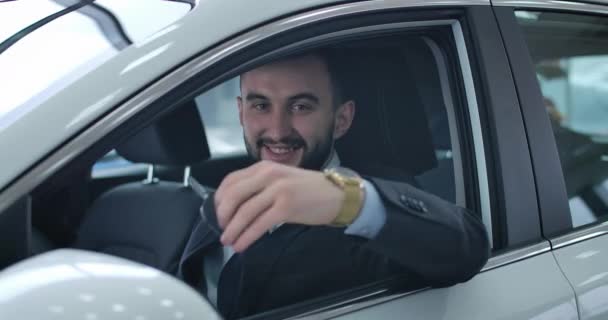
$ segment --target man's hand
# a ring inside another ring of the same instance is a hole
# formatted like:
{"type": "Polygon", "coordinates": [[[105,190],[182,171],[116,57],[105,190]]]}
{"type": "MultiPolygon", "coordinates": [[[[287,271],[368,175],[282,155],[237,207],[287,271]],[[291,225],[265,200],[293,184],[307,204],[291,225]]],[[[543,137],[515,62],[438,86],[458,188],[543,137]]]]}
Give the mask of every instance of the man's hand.
{"type": "Polygon", "coordinates": [[[232,245],[236,252],[243,251],[272,227],[281,223],[294,223],[310,225],[323,225],[332,222],[340,210],[344,197],[344,192],[325,177],[322,172],[302,169],[267,161],[261,161],[247,168],[233,172],[224,179],[215,194],[215,206],[219,225],[224,231],[220,239],[224,245],[232,245]]]}

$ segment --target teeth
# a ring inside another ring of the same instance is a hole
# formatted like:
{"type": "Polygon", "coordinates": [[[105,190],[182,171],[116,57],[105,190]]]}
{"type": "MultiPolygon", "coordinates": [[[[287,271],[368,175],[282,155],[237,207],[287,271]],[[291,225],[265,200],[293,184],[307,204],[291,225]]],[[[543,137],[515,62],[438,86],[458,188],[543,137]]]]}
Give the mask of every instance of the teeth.
{"type": "Polygon", "coordinates": [[[273,153],[278,154],[284,154],[289,152],[293,149],[292,148],[276,147],[268,147],[273,153]]]}

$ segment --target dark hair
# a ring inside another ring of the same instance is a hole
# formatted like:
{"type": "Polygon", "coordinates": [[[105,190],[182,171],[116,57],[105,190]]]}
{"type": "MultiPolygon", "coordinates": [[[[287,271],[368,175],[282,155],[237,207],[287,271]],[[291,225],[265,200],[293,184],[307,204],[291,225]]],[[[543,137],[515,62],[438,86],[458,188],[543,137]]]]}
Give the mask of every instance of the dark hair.
{"type": "Polygon", "coordinates": [[[311,55],[320,57],[324,62],[329,74],[333,100],[334,106],[336,109],[345,102],[344,89],[342,78],[341,66],[337,52],[330,49],[318,49],[309,53],[311,55]]]}
{"type": "Polygon", "coordinates": [[[346,101],[345,96],[342,78],[342,70],[339,61],[338,53],[328,48],[319,48],[290,55],[268,62],[271,63],[282,61],[291,60],[307,57],[316,57],[321,59],[324,63],[328,71],[333,101],[332,100],[335,110],[346,101]]]}

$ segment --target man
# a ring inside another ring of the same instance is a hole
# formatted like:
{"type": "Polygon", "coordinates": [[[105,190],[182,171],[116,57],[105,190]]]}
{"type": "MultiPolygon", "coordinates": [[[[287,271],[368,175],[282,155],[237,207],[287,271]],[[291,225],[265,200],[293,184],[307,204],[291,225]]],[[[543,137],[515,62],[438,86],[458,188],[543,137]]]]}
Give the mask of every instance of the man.
{"type": "Polygon", "coordinates": [[[344,99],[338,78],[324,53],[317,52],[283,59],[241,74],[241,96],[237,98],[240,120],[248,153],[257,163],[227,176],[216,191],[205,203],[202,209],[207,221],[198,222],[185,249],[179,275],[209,297],[227,318],[243,316],[398,275],[406,274],[418,285],[444,286],[467,280],[479,271],[487,260],[489,249],[487,236],[481,222],[468,212],[413,187],[414,181],[399,182],[370,177],[361,180],[357,174],[339,167],[339,156],[334,149],[334,142],[348,132],[356,113],[355,101],[344,99]],[[219,230],[215,237],[212,229],[219,230]]]}

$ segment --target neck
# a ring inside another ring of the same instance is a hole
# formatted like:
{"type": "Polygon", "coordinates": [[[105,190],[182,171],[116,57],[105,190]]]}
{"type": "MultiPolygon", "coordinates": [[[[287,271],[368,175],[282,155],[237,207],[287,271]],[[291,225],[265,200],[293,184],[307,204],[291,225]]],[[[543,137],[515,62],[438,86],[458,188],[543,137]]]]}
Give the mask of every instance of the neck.
{"type": "Polygon", "coordinates": [[[321,170],[335,168],[340,166],[340,160],[337,153],[333,148],[329,156],[324,163],[321,168],[321,170]]]}

